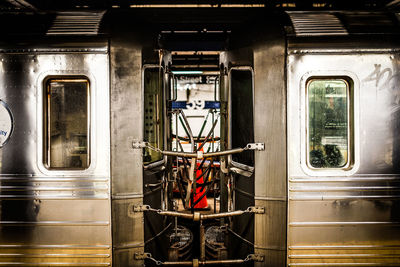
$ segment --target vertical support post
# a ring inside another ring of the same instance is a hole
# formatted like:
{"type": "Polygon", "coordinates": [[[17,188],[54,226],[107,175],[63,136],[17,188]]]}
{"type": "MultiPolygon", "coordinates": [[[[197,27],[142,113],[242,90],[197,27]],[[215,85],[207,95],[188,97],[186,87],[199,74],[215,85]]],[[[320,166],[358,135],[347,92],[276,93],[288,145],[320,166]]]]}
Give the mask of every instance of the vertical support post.
{"type": "Polygon", "coordinates": [[[227,212],[228,210],[228,191],[227,184],[228,176],[225,174],[221,172],[220,177],[220,212],[227,212]]]}
{"type": "Polygon", "coordinates": [[[205,261],[205,228],[201,219],[200,224],[199,234],[200,236],[200,261],[205,261]]]}
{"type": "Polygon", "coordinates": [[[112,211],[112,222],[113,266],[137,266],[143,264],[143,260],[135,260],[134,253],[144,253],[144,239],[143,214],[130,212],[133,206],[143,203],[143,179],[142,156],[141,150],[132,150],[130,144],[134,140],[143,140],[143,121],[142,110],[143,106],[142,77],[142,47],[129,38],[132,34],[118,33],[110,42],[110,61],[111,66],[110,77],[111,90],[110,109],[111,129],[110,133],[111,143],[111,153],[112,201],[111,205],[112,211]],[[126,249],[126,244],[135,244],[126,249]]]}
{"type": "MultiPolygon", "coordinates": [[[[221,104],[220,115],[220,125],[221,129],[220,134],[220,150],[222,151],[228,149],[228,139],[229,125],[228,108],[229,84],[227,72],[226,68],[222,64],[221,68],[220,79],[220,100],[221,104]]],[[[224,212],[228,211],[228,204],[227,175],[220,171],[220,212],[224,212]]],[[[221,157],[221,161],[227,162],[227,157],[221,157]]],[[[220,58],[220,62],[225,62],[225,59],[220,58]]],[[[224,219],[221,220],[221,225],[224,225],[224,219]]],[[[222,52],[221,55],[222,58],[222,52]]]]}
{"type": "Polygon", "coordinates": [[[255,115],[254,119],[255,131],[255,141],[266,143],[268,148],[264,151],[255,151],[255,205],[265,207],[268,213],[255,215],[255,223],[254,242],[256,246],[254,253],[264,256],[266,262],[255,262],[254,267],[268,266],[273,267],[286,266],[287,214],[287,190],[286,155],[287,151],[286,144],[286,106],[285,59],[285,41],[280,32],[268,30],[263,36],[268,36],[267,40],[262,40],[254,51],[254,72],[260,74],[255,76],[255,115]]]}

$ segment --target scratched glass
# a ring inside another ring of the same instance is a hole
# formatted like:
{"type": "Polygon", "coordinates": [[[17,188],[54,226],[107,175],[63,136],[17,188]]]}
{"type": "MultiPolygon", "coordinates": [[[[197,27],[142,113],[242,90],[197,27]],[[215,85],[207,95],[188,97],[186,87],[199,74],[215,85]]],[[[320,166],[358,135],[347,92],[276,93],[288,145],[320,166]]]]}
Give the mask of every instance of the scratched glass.
{"type": "Polygon", "coordinates": [[[49,79],[46,87],[47,91],[45,105],[45,163],[48,168],[55,169],[86,169],[89,165],[89,156],[88,152],[89,136],[89,82],[85,79],[49,79]]]}
{"type": "Polygon", "coordinates": [[[314,168],[343,168],[349,163],[348,159],[349,155],[348,151],[349,147],[349,130],[348,126],[349,116],[349,87],[347,81],[340,79],[314,79],[309,82],[307,87],[308,97],[308,134],[309,154],[308,163],[314,168]]]}

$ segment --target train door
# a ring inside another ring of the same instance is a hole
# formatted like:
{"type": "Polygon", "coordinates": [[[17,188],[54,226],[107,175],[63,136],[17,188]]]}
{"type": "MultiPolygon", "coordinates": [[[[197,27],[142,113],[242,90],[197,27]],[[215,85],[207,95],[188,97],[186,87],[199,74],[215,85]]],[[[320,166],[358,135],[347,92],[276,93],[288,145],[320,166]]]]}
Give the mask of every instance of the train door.
{"type": "MultiPolygon", "coordinates": [[[[164,210],[168,208],[168,203],[167,188],[163,188],[167,185],[166,159],[160,151],[165,150],[166,146],[165,138],[168,127],[166,127],[166,115],[165,110],[166,104],[165,100],[167,96],[166,94],[167,76],[165,69],[165,63],[163,60],[167,61],[168,55],[160,54],[160,60],[158,64],[144,64],[142,69],[143,105],[143,131],[144,141],[149,145],[143,151],[143,204],[151,206],[152,208],[164,210]]],[[[161,216],[156,213],[144,213],[144,240],[152,240],[155,235],[163,230],[169,223],[161,216]]],[[[156,250],[160,260],[164,260],[167,256],[167,248],[163,244],[168,242],[165,234],[152,242],[145,242],[144,247],[145,251],[154,252],[156,250]]]]}
{"type": "MultiPolygon", "coordinates": [[[[232,50],[221,53],[222,83],[221,95],[223,100],[223,108],[227,115],[224,119],[227,126],[224,135],[224,146],[228,149],[253,145],[255,146],[254,139],[254,75],[251,49],[245,48],[246,49],[232,50]]],[[[227,158],[227,167],[229,171],[223,177],[224,183],[229,183],[228,191],[225,195],[230,197],[230,199],[222,200],[226,210],[242,210],[255,205],[254,198],[254,160],[255,154],[254,150],[247,150],[241,153],[229,155],[227,158]]],[[[242,258],[254,253],[254,214],[246,214],[242,216],[233,217],[230,221],[229,235],[230,257],[238,257],[242,258]]]]}
{"type": "MultiPolygon", "coordinates": [[[[230,68],[228,72],[229,86],[229,136],[228,138],[230,147],[245,147],[247,144],[254,143],[254,115],[253,70],[252,66],[236,66],[230,68]]],[[[249,150],[242,153],[232,155],[228,158],[233,186],[233,199],[234,209],[245,209],[250,206],[254,206],[254,151],[249,150]]],[[[254,244],[254,215],[247,214],[243,216],[234,218],[233,223],[233,230],[240,236],[254,244]]],[[[253,246],[246,242],[240,242],[240,238],[236,237],[230,242],[234,243],[235,241],[240,245],[234,246],[232,253],[242,257],[246,254],[253,253],[253,246]]]]}

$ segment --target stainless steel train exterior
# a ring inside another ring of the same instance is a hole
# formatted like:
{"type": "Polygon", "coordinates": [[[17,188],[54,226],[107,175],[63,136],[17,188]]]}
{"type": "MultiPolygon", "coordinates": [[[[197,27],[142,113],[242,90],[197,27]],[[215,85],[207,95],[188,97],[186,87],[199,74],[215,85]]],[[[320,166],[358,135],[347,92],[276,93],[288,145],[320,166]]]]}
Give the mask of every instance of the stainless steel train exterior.
{"type": "Polygon", "coordinates": [[[398,165],[398,136],[396,132],[399,124],[398,97],[398,47],[383,43],[378,50],[371,42],[344,44],[318,43],[318,47],[310,42],[295,42],[288,43],[288,103],[288,146],[288,265],[293,266],[397,266],[399,262],[399,230],[398,165]],[[331,78],[346,77],[352,81],[351,90],[352,120],[351,135],[353,161],[349,169],[323,171],[309,168],[306,157],[307,149],[305,143],[307,132],[307,80],[311,77],[327,77],[331,78]]]}
{"type": "MultiPolygon", "coordinates": [[[[265,151],[255,151],[254,174],[247,179],[254,179],[252,199],[255,207],[265,207],[265,213],[252,216],[254,222],[252,252],[263,257],[261,262],[253,262],[254,266],[400,266],[400,94],[398,22],[394,14],[381,13],[377,14],[342,12],[290,12],[266,20],[258,26],[252,23],[230,32],[229,45],[220,53],[221,73],[221,101],[230,106],[230,71],[236,68],[251,69],[253,74],[254,114],[254,141],[265,145],[265,151]],[[326,103],[333,105],[337,99],[344,98],[347,104],[345,110],[346,123],[334,127],[345,128],[343,136],[335,138],[344,148],[345,163],[330,167],[321,167],[310,158],[312,137],[310,127],[312,82],[331,82],[343,84],[344,93],[331,92],[326,103]],[[381,18],[382,28],[373,29],[367,19],[381,18]],[[355,30],[350,18],[362,20],[360,31],[355,30]],[[381,32],[386,24],[393,28],[381,32]]],[[[109,15],[99,12],[61,13],[50,17],[48,26],[40,37],[1,37],[0,58],[0,98],[9,108],[14,129],[9,139],[0,149],[1,164],[0,185],[0,266],[143,266],[145,255],[145,215],[134,207],[144,203],[144,176],[142,152],[131,145],[144,139],[144,110],[143,67],[150,64],[168,66],[168,47],[161,50],[154,42],[161,26],[143,29],[140,24],[125,22],[133,17],[128,13],[109,15]],[[53,114],[50,105],[53,88],[70,83],[82,83],[86,86],[84,100],[74,99],[68,101],[82,102],[81,111],[86,123],[85,134],[70,136],[68,148],[74,161],[70,167],[59,168],[51,147],[53,114]],[[73,138],[83,141],[84,150],[72,150],[73,138]],[[100,25],[107,33],[99,32],[100,25]]],[[[226,129],[227,135],[236,129],[226,129]]]]}
{"type": "Polygon", "coordinates": [[[112,249],[110,195],[110,180],[109,87],[108,51],[107,46],[78,48],[73,52],[67,49],[62,52],[58,49],[48,48],[35,52],[28,49],[19,51],[4,49],[1,53],[1,69],[2,99],[9,107],[13,117],[14,129],[10,139],[1,151],[1,265],[44,266],[67,263],[74,265],[110,266],[112,249]],[[82,170],[49,170],[43,163],[44,144],[43,119],[43,102],[46,98],[44,80],[49,77],[76,77],[77,75],[86,77],[89,82],[90,120],[91,163],[89,168],[82,170]]]}

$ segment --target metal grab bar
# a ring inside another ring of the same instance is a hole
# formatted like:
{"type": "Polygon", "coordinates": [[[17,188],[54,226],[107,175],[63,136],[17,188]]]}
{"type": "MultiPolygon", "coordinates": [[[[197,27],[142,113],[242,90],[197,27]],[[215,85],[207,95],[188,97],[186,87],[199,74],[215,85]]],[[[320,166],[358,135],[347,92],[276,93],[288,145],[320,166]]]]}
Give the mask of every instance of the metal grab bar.
{"type": "Polygon", "coordinates": [[[163,154],[164,155],[171,156],[175,156],[191,158],[195,158],[214,157],[229,155],[233,154],[240,153],[246,150],[264,150],[264,143],[250,143],[245,146],[247,147],[242,148],[238,148],[222,151],[205,153],[201,151],[197,151],[196,153],[192,152],[186,152],[168,151],[164,151],[159,149],[152,146],[147,142],[139,142],[135,141],[132,143],[132,147],[136,149],[144,148],[146,147],[163,154]]]}
{"type": "Polygon", "coordinates": [[[156,265],[179,266],[193,266],[195,267],[207,265],[214,265],[237,264],[242,264],[246,262],[252,261],[257,262],[262,262],[264,261],[264,257],[263,255],[255,254],[250,254],[244,259],[238,259],[216,260],[205,260],[193,259],[193,261],[165,261],[165,262],[157,260],[152,257],[151,253],[145,253],[147,252],[142,253],[138,252],[140,253],[135,253],[134,256],[136,260],[143,260],[147,259],[153,261],[156,265]]]}
{"type": "Polygon", "coordinates": [[[236,149],[232,149],[223,151],[216,152],[202,153],[200,151],[197,153],[184,152],[168,151],[158,151],[161,153],[168,156],[175,156],[193,158],[202,158],[215,157],[222,156],[239,153],[244,152],[242,151],[247,150],[244,148],[234,148],[236,149]]]}
{"type": "Polygon", "coordinates": [[[155,212],[161,215],[181,218],[188,219],[195,221],[201,221],[209,219],[216,219],[229,217],[238,216],[248,213],[262,214],[265,213],[264,207],[260,207],[252,206],[249,207],[245,210],[239,210],[228,212],[219,213],[211,214],[202,214],[198,212],[192,213],[194,214],[173,211],[169,211],[158,209],[154,209],[147,205],[139,205],[134,207],[134,212],[139,212],[150,211],[155,212]]]}

